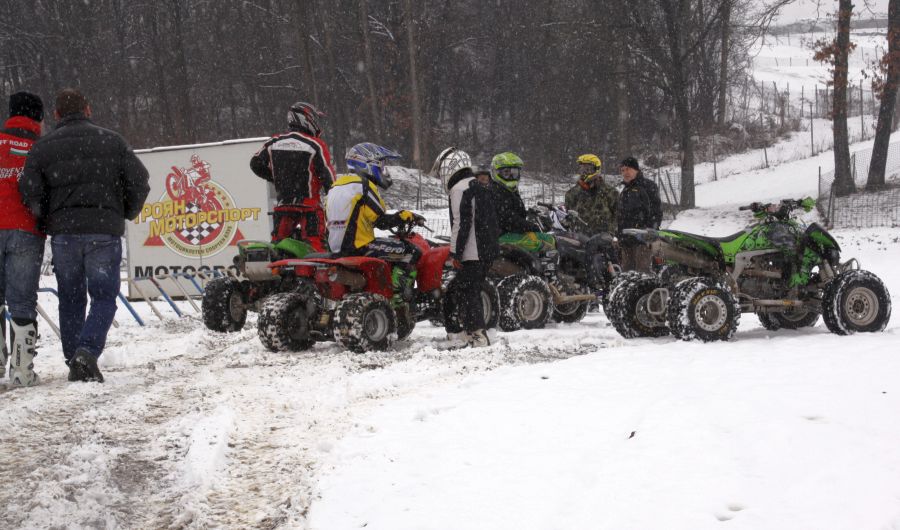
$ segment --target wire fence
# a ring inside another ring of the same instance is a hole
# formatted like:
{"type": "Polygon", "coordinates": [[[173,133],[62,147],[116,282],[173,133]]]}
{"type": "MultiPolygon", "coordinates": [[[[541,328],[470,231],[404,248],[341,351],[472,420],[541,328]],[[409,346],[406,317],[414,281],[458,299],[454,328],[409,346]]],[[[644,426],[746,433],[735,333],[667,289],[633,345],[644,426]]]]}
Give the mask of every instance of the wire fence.
{"type": "Polygon", "coordinates": [[[866,186],[872,154],[872,148],[854,152],[851,156],[851,172],[857,192],[846,196],[836,196],[834,192],[835,171],[820,173],[818,187],[818,208],[825,222],[829,227],[840,228],[900,227],[900,142],[889,145],[885,176],[885,188],[877,191],[866,191],[866,186]]]}

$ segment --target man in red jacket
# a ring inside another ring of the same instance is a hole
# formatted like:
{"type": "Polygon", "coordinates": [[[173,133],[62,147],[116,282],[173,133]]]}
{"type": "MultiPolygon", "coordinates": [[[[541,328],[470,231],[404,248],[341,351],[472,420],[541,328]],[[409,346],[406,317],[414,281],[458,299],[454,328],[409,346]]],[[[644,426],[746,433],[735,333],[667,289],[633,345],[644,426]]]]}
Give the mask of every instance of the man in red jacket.
{"type": "Polygon", "coordinates": [[[325,252],[325,218],[321,198],[331,187],[336,177],[328,147],[320,137],[322,132],[319,120],[324,115],[309,103],[297,102],[288,110],[287,119],[290,131],[272,138],[251,158],[250,167],[256,175],[272,183],[275,187],[278,203],[275,210],[273,241],[291,237],[295,230],[299,232],[298,237],[306,241],[319,252],[325,252]]]}
{"type": "Polygon", "coordinates": [[[38,228],[35,218],[23,202],[18,189],[18,181],[32,144],[40,137],[43,114],[43,104],[39,96],[26,92],[11,94],[9,101],[9,118],[0,131],[0,304],[6,304],[11,316],[10,347],[7,351],[5,314],[0,313],[4,339],[0,356],[0,380],[5,375],[7,359],[10,365],[9,381],[12,386],[32,386],[40,380],[33,369],[37,331],[36,315],[37,293],[44,248],[44,235],[38,228]]]}

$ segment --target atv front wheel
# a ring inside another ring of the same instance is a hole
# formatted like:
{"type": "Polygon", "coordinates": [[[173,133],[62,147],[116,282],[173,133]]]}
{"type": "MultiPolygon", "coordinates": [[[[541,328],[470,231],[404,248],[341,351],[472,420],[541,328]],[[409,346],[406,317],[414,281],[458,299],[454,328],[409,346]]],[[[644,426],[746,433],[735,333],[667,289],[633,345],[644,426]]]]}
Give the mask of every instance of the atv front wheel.
{"type": "Polygon", "coordinates": [[[208,329],[220,332],[235,332],[241,330],[246,322],[247,312],[246,303],[243,289],[240,281],[231,277],[220,277],[209,281],[204,290],[202,301],[202,310],[203,322],[208,329]]]}
{"type": "Polygon", "coordinates": [[[760,322],[764,328],[770,331],[775,331],[781,329],[797,329],[814,326],[818,321],[820,314],[815,311],[799,310],[769,313],[757,313],[760,322]]]}
{"type": "Polygon", "coordinates": [[[665,317],[665,307],[656,308],[655,314],[650,312],[651,293],[655,290],[664,286],[657,277],[642,274],[638,276],[629,276],[619,283],[608,303],[608,311],[607,315],[614,328],[625,338],[648,337],[659,337],[669,334],[665,317]]]}
{"type": "Polygon", "coordinates": [[[515,275],[502,279],[497,287],[500,303],[499,327],[504,331],[514,331],[520,329],[536,329],[543,328],[549,320],[553,310],[552,295],[546,282],[540,277],[529,275],[515,275]]]}
{"type": "Polygon", "coordinates": [[[610,316],[610,302],[615,291],[622,283],[647,276],[645,274],[639,271],[626,271],[620,273],[613,277],[601,298],[601,304],[605,315],[609,318],[610,316]]]}
{"type": "Polygon", "coordinates": [[[847,335],[858,332],[879,332],[884,330],[890,318],[891,310],[891,301],[889,293],[881,280],[871,272],[860,270],[850,270],[840,274],[825,286],[823,300],[823,319],[828,329],[833,333],[840,335],[847,335]]]}
{"type": "Polygon", "coordinates": [[[356,293],[348,296],[340,302],[335,311],[334,322],[334,335],[337,342],[344,347],[356,353],[362,353],[373,350],[382,351],[389,349],[392,345],[397,335],[397,317],[389,302],[385,297],[372,293],[356,293]]]}
{"type": "MultiPolygon", "coordinates": [[[[459,333],[463,331],[463,325],[458,304],[459,292],[454,280],[450,283],[442,300],[443,321],[435,325],[442,325],[448,333],[459,333]]],[[[489,281],[484,280],[480,293],[482,304],[485,329],[497,328],[499,315],[499,297],[497,288],[489,281]]]]}
{"type": "Polygon", "coordinates": [[[265,347],[271,351],[300,351],[308,349],[316,342],[310,335],[310,319],[314,311],[311,301],[307,295],[296,292],[274,294],[263,300],[258,320],[257,330],[260,340],[265,347]]]}
{"type": "Polygon", "coordinates": [[[725,286],[708,278],[696,277],[683,280],[676,285],[670,296],[666,311],[668,324],[674,336],[686,341],[696,339],[707,342],[731,339],[738,328],[741,313],[739,304],[725,286]]]}

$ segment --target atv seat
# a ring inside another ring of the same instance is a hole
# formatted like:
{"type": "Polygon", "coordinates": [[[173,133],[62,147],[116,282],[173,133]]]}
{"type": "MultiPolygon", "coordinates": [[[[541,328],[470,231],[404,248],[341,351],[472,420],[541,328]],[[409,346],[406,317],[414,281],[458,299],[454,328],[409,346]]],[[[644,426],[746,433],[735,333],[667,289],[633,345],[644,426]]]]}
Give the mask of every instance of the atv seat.
{"type": "Polygon", "coordinates": [[[731,242],[746,234],[743,230],[731,235],[723,237],[711,237],[675,230],[665,230],[669,232],[682,235],[709,243],[713,245],[718,245],[731,242]]]}
{"type": "Polygon", "coordinates": [[[309,253],[303,256],[303,259],[330,259],[340,257],[336,254],[324,252],[320,253],[309,253]]]}

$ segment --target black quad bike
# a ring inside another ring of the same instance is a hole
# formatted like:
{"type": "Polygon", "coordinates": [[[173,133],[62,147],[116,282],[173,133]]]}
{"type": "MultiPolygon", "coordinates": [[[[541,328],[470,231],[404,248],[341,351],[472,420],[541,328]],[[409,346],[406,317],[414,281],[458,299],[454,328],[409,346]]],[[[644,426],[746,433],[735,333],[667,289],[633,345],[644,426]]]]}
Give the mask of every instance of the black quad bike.
{"type": "Polygon", "coordinates": [[[501,239],[501,255],[492,265],[488,275],[496,282],[501,308],[499,324],[504,331],[541,328],[550,320],[562,323],[574,323],[583,319],[590,306],[604,290],[618,269],[611,235],[603,234],[590,238],[577,231],[584,225],[574,212],[566,213],[559,208],[545,203],[541,203],[529,211],[529,218],[544,230],[535,237],[554,242],[535,250],[526,250],[520,245],[507,242],[504,235],[501,239]],[[589,264],[590,260],[599,272],[595,275],[590,272],[589,264]]]}
{"type": "Polygon", "coordinates": [[[884,330],[890,318],[891,308],[890,296],[882,281],[872,273],[861,269],[855,257],[841,262],[839,243],[817,222],[805,226],[791,214],[799,209],[810,211],[816,202],[810,198],[770,204],[754,203],[739,209],[752,211],[756,222],[736,234],[721,238],[706,237],[674,230],[626,230],[625,234],[637,238],[651,248],[655,261],[661,265],[654,276],[628,271],[618,278],[610,296],[607,314],[611,323],[625,338],[662,336],[669,333],[682,340],[714,341],[731,339],[737,329],[741,313],[755,313],[766,330],[796,329],[815,325],[821,315],[829,331],[841,335],[884,330]]]}

